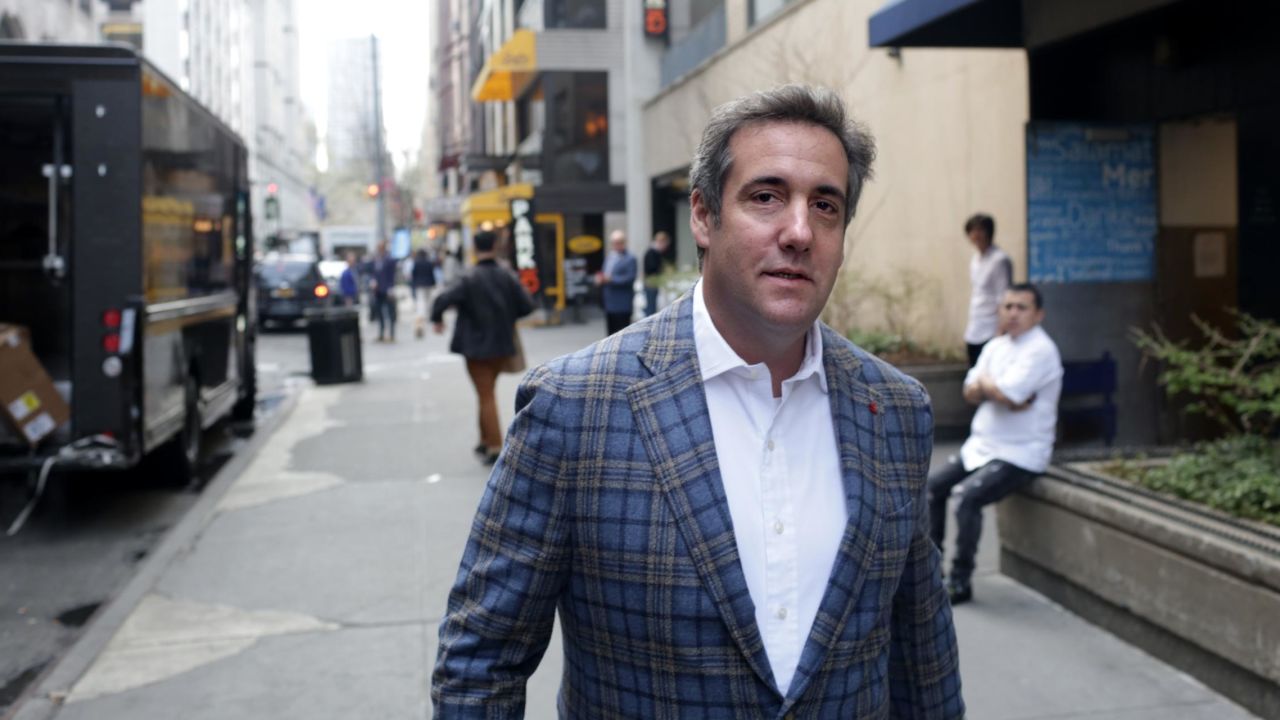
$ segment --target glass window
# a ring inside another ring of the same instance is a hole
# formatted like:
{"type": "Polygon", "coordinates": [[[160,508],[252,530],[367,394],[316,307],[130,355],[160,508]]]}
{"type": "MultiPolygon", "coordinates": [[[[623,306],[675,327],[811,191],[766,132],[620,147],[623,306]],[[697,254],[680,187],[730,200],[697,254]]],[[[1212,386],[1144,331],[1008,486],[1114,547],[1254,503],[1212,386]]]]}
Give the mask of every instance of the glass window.
{"type": "Polygon", "coordinates": [[[750,24],[753,26],[768,19],[790,1],[788,0],[750,0],[750,24]]]}
{"type": "Polygon", "coordinates": [[[181,94],[166,79],[147,70],[143,79],[143,236],[145,263],[145,293],[149,303],[215,294],[232,287],[237,218],[236,207],[240,168],[236,142],[206,113],[181,94]]]}
{"type": "Polygon", "coordinates": [[[571,28],[602,29],[606,27],[605,0],[546,0],[546,28],[571,28]]]}
{"type": "Polygon", "coordinates": [[[546,182],[609,181],[608,101],[607,74],[602,72],[566,73],[544,74],[544,88],[546,100],[546,128],[543,143],[543,169],[546,182]]]}
{"type": "Polygon", "coordinates": [[[267,259],[261,266],[259,271],[261,280],[265,283],[271,285],[277,285],[282,283],[293,284],[305,279],[311,271],[314,263],[309,261],[285,260],[274,260],[267,259]]]}

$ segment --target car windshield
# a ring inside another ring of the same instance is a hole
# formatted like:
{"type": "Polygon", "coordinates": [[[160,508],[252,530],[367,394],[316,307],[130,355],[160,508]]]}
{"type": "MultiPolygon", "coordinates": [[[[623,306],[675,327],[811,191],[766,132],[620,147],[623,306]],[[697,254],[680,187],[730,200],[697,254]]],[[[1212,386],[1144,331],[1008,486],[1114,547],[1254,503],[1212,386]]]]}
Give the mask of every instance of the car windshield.
{"type": "Polygon", "coordinates": [[[305,261],[268,261],[261,266],[260,276],[263,281],[270,284],[285,283],[293,283],[304,279],[311,270],[312,263],[305,261]]]}

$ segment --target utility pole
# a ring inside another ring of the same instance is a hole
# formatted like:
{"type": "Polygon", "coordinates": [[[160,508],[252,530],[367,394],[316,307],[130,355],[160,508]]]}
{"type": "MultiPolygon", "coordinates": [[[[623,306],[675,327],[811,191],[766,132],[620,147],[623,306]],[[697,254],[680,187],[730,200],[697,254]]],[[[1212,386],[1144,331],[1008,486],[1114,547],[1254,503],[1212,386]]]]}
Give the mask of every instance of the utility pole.
{"type": "Polygon", "coordinates": [[[384,166],[383,135],[379,58],[376,35],[371,35],[373,98],[374,154],[375,180],[378,188],[376,213],[377,243],[386,240],[385,214],[386,190],[384,184],[385,170],[384,166]]]}

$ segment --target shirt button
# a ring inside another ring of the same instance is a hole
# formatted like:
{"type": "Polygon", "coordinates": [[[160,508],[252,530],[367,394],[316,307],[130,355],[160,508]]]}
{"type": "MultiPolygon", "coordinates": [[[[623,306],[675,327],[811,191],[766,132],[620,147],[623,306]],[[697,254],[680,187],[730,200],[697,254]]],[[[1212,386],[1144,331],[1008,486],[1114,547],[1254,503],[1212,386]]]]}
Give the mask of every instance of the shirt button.
{"type": "Polygon", "coordinates": [[[776,534],[782,534],[784,531],[784,525],[780,520],[776,520],[774,524],[773,528],[776,534]]]}
{"type": "Polygon", "coordinates": [[[766,445],[767,449],[771,452],[775,449],[775,445],[774,441],[772,439],[768,440],[766,445]]]}
{"type": "Polygon", "coordinates": [[[785,620],[787,616],[788,612],[784,606],[778,609],[776,614],[779,620],[785,620]]]}

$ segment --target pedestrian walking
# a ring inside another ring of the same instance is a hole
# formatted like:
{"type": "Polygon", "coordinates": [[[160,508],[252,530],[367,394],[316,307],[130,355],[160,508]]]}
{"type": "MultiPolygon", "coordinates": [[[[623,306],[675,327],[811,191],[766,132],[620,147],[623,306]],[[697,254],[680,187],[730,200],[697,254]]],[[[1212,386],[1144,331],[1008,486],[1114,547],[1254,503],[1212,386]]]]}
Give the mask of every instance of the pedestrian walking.
{"type": "Polygon", "coordinates": [[[513,273],[497,264],[495,251],[496,233],[483,230],[472,239],[477,264],[437,295],[431,307],[431,321],[437,334],[444,333],[443,314],[450,308],[457,310],[450,350],[463,356],[478,398],[480,441],[475,450],[486,465],[493,465],[503,445],[495,394],[497,376],[502,371],[523,369],[523,358],[515,326],[516,321],[532,312],[534,304],[513,273]]]}
{"type": "Polygon", "coordinates": [[[659,293],[664,277],[672,268],[667,256],[670,240],[670,235],[662,230],[654,234],[651,245],[646,251],[643,263],[646,306],[645,310],[646,316],[655,314],[658,309],[659,293]]]}
{"type": "Polygon", "coordinates": [[[789,85],[716,108],[691,165],[691,229],[702,256],[702,277],[692,290],[653,317],[530,372],[517,394],[517,414],[476,516],[442,625],[432,692],[436,717],[522,717],[526,682],[547,647],[558,610],[565,658],[557,711],[564,717],[884,718],[953,719],[964,715],[952,618],[922,505],[934,431],[927,396],[920,384],[856,346],[818,320],[843,263],[845,236],[874,154],[872,138],[850,119],[835,92],[789,85]]]}
{"type": "Polygon", "coordinates": [[[348,252],[345,257],[346,266],[340,276],[339,287],[343,306],[356,306],[359,302],[359,274],[356,255],[352,252],[348,252]]]}
{"type": "Polygon", "coordinates": [[[419,248],[414,255],[412,267],[410,274],[416,313],[415,324],[415,336],[419,338],[423,337],[429,311],[430,297],[437,283],[437,267],[430,253],[424,248],[419,248]]]}
{"type": "Polygon", "coordinates": [[[995,222],[990,215],[979,213],[968,218],[964,227],[966,235],[976,251],[970,262],[971,293],[968,322],[964,334],[970,368],[974,366],[984,344],[997,334],[998,322],[998,305],[1006,290],[1012,282],[1012,261],[1005,252],[994,244],[995,222]]]}
{"type": "Polygon", "coordinates": [[[982,526],[982,508],[1021,488],[1046,469],[1052,453],[1063,370],[1057,346],[1040,325],[1045,315],[1040,291],[1031,284],[1014,284],[1004,293],[999,309],[1001,334],[986,343],[974,367],[970,369],[963,386],[964,400],[979,407],[972,420],[970,433],[958,456],[952,456],[944,467],[928,479],[931,538],[941,551],[943,547],[948,496],[958,494],[956,550],[946,588],[954,606],[972,599],[971,579],[982,526]]]}
{"type": "Polygon", "coordinates": [[[602,270],[596,275],[596,284],[602,288],[602,297],[606,318],[606,335],[611,335],[629,325],[634,311],[634,283],[637,277],[637,263],[635,257],[628,252],[625,232],[616,229],[610,236],[610,251],[606,256],[602,270]]]}
{"type": "Polygon", "coordinates": [[[369,287],[371,298],[371,310],[378,324],[377,342],[395,342],[397,315],[398,310],[394,293],[397,273],[397,263],[389,254],[387,241],[380,241],[376,253],[370,265],[369,287]]]}

